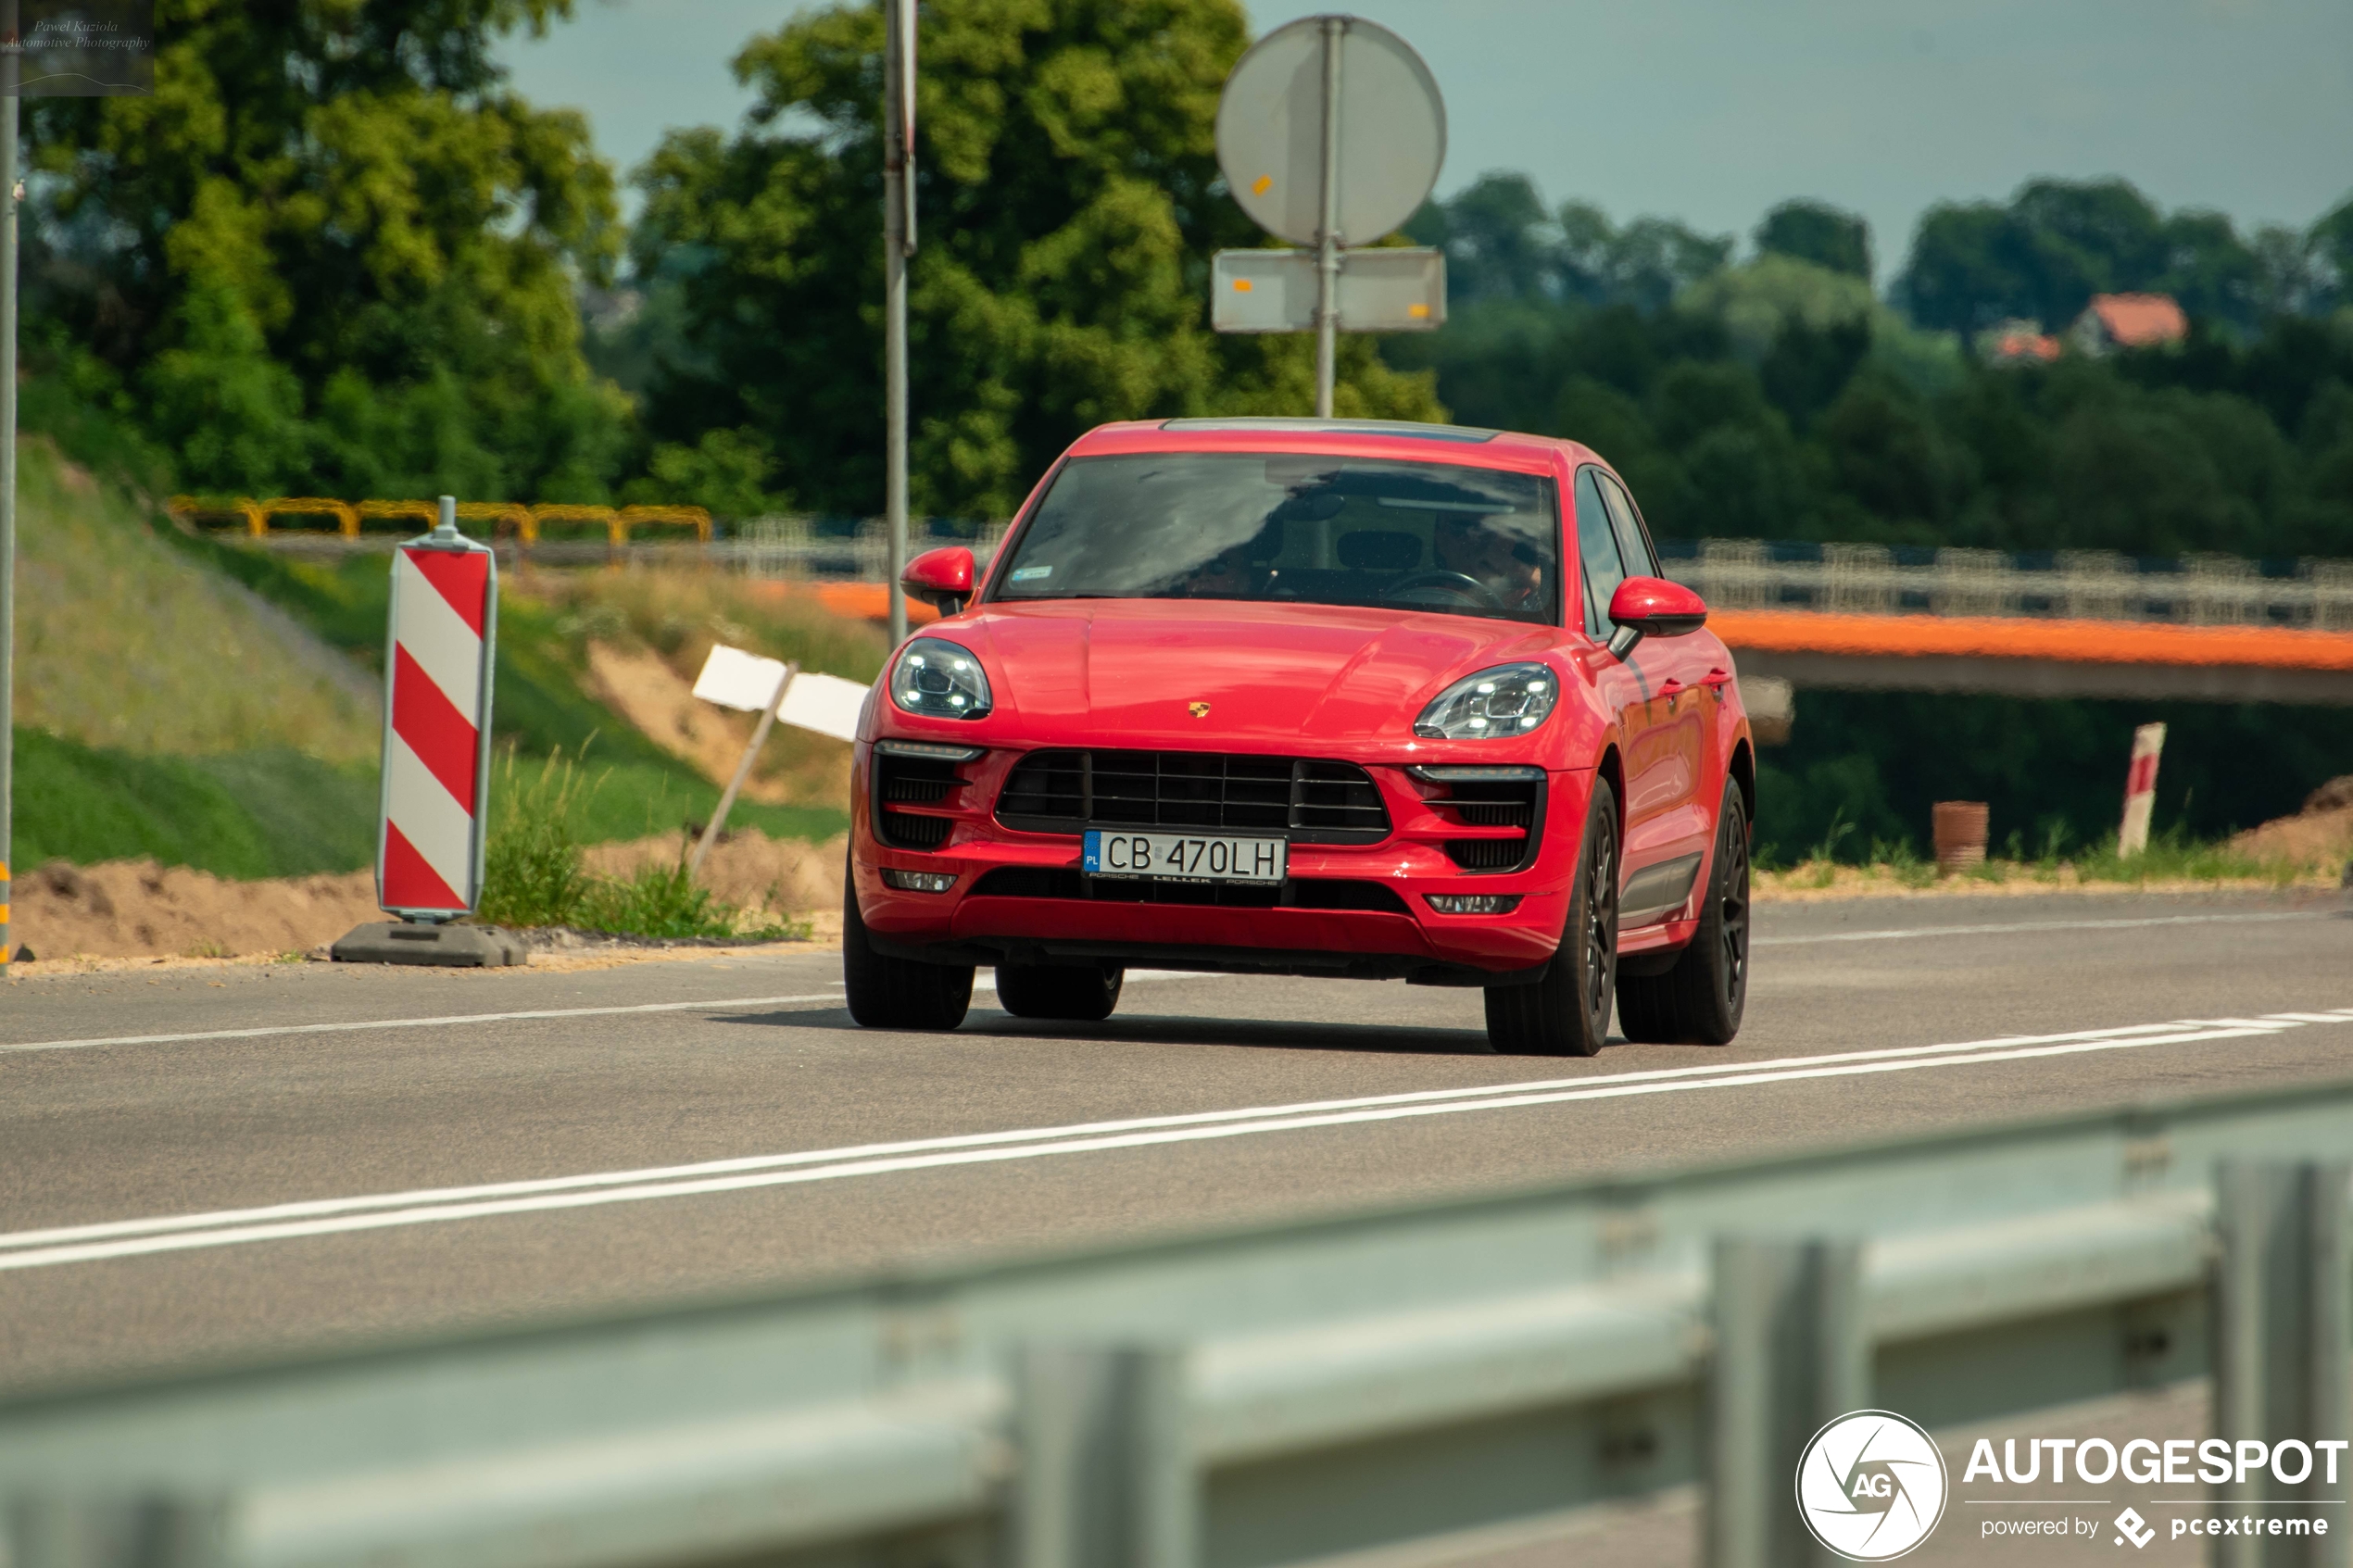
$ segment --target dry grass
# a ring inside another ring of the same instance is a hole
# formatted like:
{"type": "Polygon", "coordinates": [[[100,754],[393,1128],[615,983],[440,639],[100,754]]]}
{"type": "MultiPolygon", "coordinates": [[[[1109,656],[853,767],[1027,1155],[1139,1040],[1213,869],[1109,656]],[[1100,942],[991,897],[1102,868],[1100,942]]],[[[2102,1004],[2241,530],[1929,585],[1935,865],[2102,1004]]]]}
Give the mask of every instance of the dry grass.
{"type": "MultiPolygon", "coordinates": [[[[724,710],[691,698],[690,687],[714,643],[723,643],[862,683],[874,679],[887,650],[887,635],[876,625],[835,616],[812,597],[712,571],[635,571],[536,573],[529,590],[554,608],[595,697],[714,784],[725,784],[756,722],[755,716],[724,710]]],[[[764,747],[746,796],[764,803],[841,808],[847,794],[849,749],[845,743],[780,727],[764,747]]]]}
{"type": "Polygon", "coordinates": [[[367,678],[335,651],[215,574],[196,569],[155,533],[142,505],[60,458],[46,439],[27,436],[20,445],[16,721],[88,745],[147,754],[202,755],[286,746],[335,763],[374,759],[379,746],[380,714],[367,678]]]}

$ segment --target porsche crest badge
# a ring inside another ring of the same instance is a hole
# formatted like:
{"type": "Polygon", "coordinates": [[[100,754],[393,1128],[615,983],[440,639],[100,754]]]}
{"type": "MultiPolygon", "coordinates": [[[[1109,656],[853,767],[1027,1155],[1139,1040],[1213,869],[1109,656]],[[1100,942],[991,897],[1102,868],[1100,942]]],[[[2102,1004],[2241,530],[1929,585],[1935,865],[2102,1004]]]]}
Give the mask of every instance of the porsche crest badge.
{"type": "Polygon", "coordinates": [[[1211,709],[1211,705],[1205,701],[1195,701],[1189,704],[1189,709],[1191,716],[1197,719],[1207,718],[1211,709]]]}

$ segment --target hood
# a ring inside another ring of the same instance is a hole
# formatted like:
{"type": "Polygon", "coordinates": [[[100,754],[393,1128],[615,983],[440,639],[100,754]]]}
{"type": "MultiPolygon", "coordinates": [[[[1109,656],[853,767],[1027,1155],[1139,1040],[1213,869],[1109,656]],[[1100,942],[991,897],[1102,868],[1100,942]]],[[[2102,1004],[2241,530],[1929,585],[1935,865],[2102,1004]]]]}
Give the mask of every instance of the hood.
{"type": "Polygon", "coordinates": [[[970,623],[1004,708],[1026,721],[1079,721],[1116,737],[1198,744],[1203,739],[1406,736],[1414,716],[1445,684],[1481,667],[1536,656],[1551,646],[1557,633],[1551,628],[1460,616],[1325,606],[1187,601],[1076,600],[989,606],[970,623]]]}

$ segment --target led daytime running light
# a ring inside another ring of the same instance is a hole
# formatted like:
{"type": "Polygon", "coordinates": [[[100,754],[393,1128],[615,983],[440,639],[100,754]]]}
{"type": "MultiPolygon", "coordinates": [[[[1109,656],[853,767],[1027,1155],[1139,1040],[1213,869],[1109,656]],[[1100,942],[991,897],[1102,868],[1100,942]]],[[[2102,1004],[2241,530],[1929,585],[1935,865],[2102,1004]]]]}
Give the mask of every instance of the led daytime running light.
{"type": "Polygon", "coordinates": [[[1426,708],[1414,725],[1414,734],[1422,738],[1453,740],[1491,740],[1529,734],[1541,725],[1558,703],[1559,678],[1548,665],[1531,662],[1491,668],[1453,684],[1426,708]]]}

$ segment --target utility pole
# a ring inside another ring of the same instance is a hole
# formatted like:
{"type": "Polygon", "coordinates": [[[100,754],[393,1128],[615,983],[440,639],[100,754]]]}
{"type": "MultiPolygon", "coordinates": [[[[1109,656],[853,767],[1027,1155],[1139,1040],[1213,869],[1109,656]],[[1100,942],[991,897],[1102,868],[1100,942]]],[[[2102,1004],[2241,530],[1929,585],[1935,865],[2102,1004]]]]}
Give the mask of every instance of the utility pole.
{"type": "Polygon", "coordinates": [[[887,580],[890,638],[895,648],[908,633],[907,606],[900,578],[906,563],[908,542],[907,260],[914,247],[912,167],[913,99],[912,94],[915,0],[881,0],[885,32],[885,86],[883,110],[887,460],[886,513],[888,536],[887,580]]]}
{"type": "Polygon", "coordinates": [[[16,948],[10,920],[10,860],[13,849],[13,625],[16,532],[18,387],[17,364],[18,316],[20,44],[18,0],[0,3],[0,978],[4,978],[16,948]]]}
{"type": "Polygon", "coordinates": [[[1337,310],[1341,242],[1339,234],[1340,105],[1342,41],[1350,18],[1330,14],[1320,19],[1323,39],[1323,72],[1321,204],[1317,243],[1316,368],[1315,417],[1331,419],[1336,366],[1337,310]]]}

